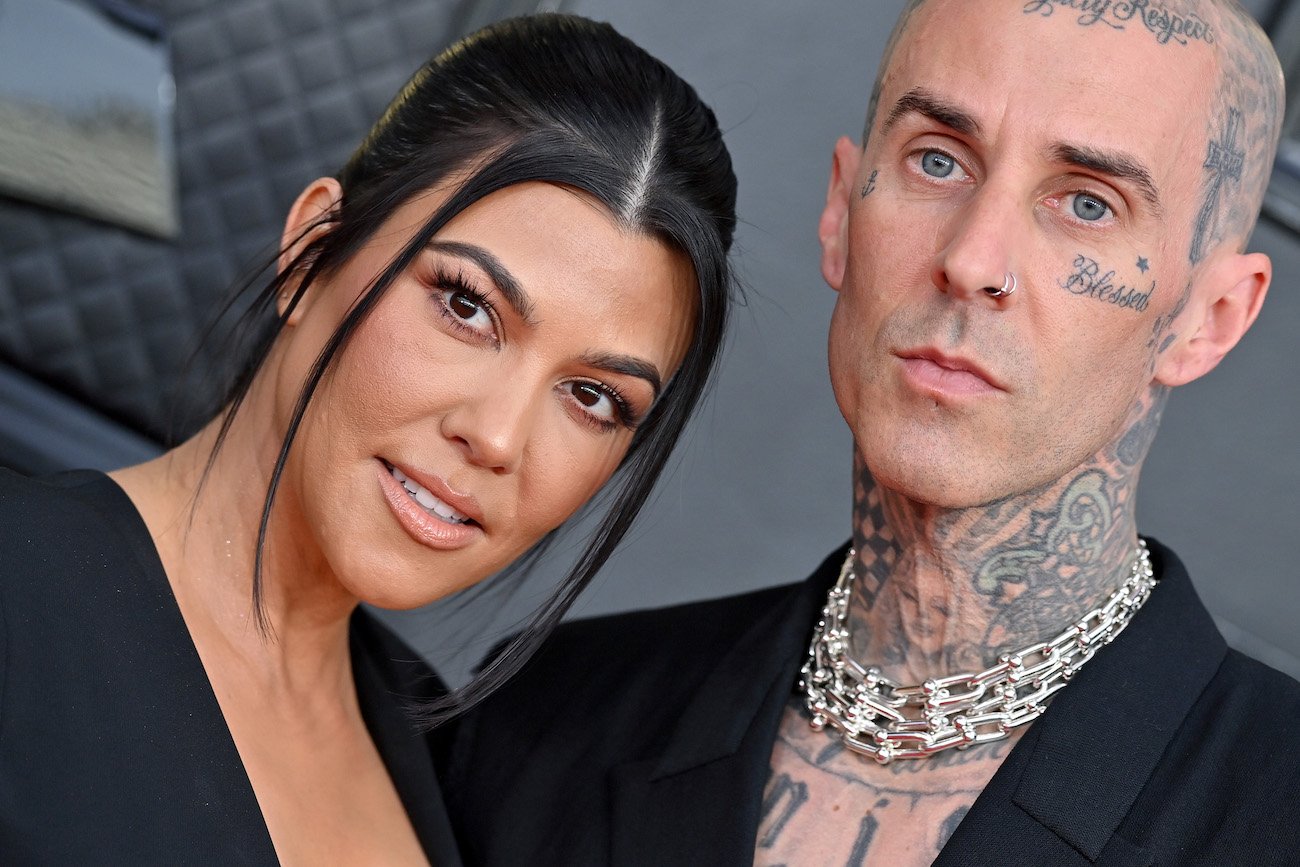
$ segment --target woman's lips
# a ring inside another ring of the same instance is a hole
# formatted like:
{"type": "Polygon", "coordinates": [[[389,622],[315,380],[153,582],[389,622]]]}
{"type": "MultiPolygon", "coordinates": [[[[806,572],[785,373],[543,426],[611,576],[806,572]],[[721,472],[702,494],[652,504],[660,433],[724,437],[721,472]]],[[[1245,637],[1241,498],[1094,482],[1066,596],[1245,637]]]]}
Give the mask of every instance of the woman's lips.
{"type": "Polygon", "coordinates": [[[435,501],[434,508],[444,513],[450,513],[452,517],[443,517],[424,507],[393,474],[391,465],[379,459],[376,463],[379,486],[384,498],[402,529],[417,543],[439,550],[455,550],[469,545],[483,535],[483,529],[478,523],[457,512],[441,500],[435,501]]]}

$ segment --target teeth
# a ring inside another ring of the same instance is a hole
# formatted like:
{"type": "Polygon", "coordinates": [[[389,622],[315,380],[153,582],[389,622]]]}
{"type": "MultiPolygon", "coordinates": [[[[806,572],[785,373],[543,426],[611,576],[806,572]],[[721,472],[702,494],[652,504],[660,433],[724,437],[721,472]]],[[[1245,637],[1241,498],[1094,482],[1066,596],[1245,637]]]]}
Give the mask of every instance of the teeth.
{"type": "Polygon", "coordinates": [[[400,469],[393,467],[390,472],[419,505],[430,513],[444,521],[455,524],[461,524],[470,521],[468,517],[456,511],[450,506],[436,497],[428,490],[405,475],[400,469]]]}

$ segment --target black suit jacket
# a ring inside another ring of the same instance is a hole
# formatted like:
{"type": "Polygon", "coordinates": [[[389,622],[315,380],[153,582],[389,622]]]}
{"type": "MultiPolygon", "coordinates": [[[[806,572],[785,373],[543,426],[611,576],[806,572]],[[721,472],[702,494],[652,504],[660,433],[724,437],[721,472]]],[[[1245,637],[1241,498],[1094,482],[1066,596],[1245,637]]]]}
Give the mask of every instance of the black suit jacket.
{"type": "MultiPolygon", "coordinates": [[[[102,473],[82,472],[36,481],[0,469],[0,864],[275,865],[276,855],[254,793],[148,533],[127,495],[102,473]]],[[[402,698],[438,695],[441,685],[417,655],[367,613],[358,610],[349,628],[354,676],[364,719],[427,853],[439,866],[460,864],[443,805],[427,740],[413,729],[401,704],[402,698]]]]}
{"type": "MultiPolygon", "coordinates": [[[[454,825],[467,863],[497,865],[752,865],[761,803],[777,728],[807,650],[810,631],[845,553],[841,548],[805,582],[721,600],[567,624],[518,678],[441,736],[441,762],[454,825]]],[[[1149,543],[1160,584],[1123,634],[1095,657],[1016,745],[939,855],[938,865],[1267,865],[1300,864],[1300,683],[1228,649],[1172,551],[1149,543]]]]}

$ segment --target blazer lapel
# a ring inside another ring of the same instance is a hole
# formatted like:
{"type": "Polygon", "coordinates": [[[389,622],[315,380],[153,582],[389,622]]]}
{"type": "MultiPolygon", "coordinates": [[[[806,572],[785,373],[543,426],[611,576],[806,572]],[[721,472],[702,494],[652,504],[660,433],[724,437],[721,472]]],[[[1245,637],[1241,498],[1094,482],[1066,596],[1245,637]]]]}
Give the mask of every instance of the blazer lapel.
{"type": "Polygon", "coordinates": [[[835,579],[846,548],[841,548],[827,559],[816,573],[796,587],[755,623],[722,658],[684,712],[661,757],[614,767],[609,776],[611,811],[611,858],[613,865],[751,865],[773,743],[826,590],[835,579]]]}
{"type": "Polygon", "coordinates": [[[1148,540],[1161,580],[1133,622],[1109,647],[1101,649],[1070,685],[1056,696],[1051,707],[1029,730],[987,786],[944,849],[935,865],[973,863],[962,859],[981,852],[985,859],[974,863],[1003,865],[1094,864],[1116,867],[1153,864],[1154,854],[1117,833],[1195,700],[1213,676],[1226,654],[1226,645],[1194,591],[1184,567],[1168,549],[1148,540]],[[990,851],[1000,856],[988,861],[990,851]]]}

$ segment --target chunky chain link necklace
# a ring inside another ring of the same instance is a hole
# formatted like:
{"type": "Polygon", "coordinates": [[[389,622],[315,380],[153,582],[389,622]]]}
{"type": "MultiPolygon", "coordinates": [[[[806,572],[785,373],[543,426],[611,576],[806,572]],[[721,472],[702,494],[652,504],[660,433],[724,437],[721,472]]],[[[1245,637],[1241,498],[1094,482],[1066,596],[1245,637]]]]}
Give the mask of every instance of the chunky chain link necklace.
{"type": "Polygon", "coordinates": [[[816,628],[799,682],[814,730],[821,731],[828,725],[838,732],[847,747],[884,765],[895,759],[921,759],[954,747],[958,749],[1007,738],[1013,729],[1033,721],[1045,711],[1048,702],[1100,648],[1115,639],[1147,599],[1156,582],[1145,542],[1139,540],[1129,578],[1100,606],[1085,615],[1054,638],[999,657],[998,663],[984,671],[930,679],[919,685],[905,686],[884,677],[877,666],[865,667],[849,655],[848,611],[850,606],[855,550],[850,550],[816,628]]]}

